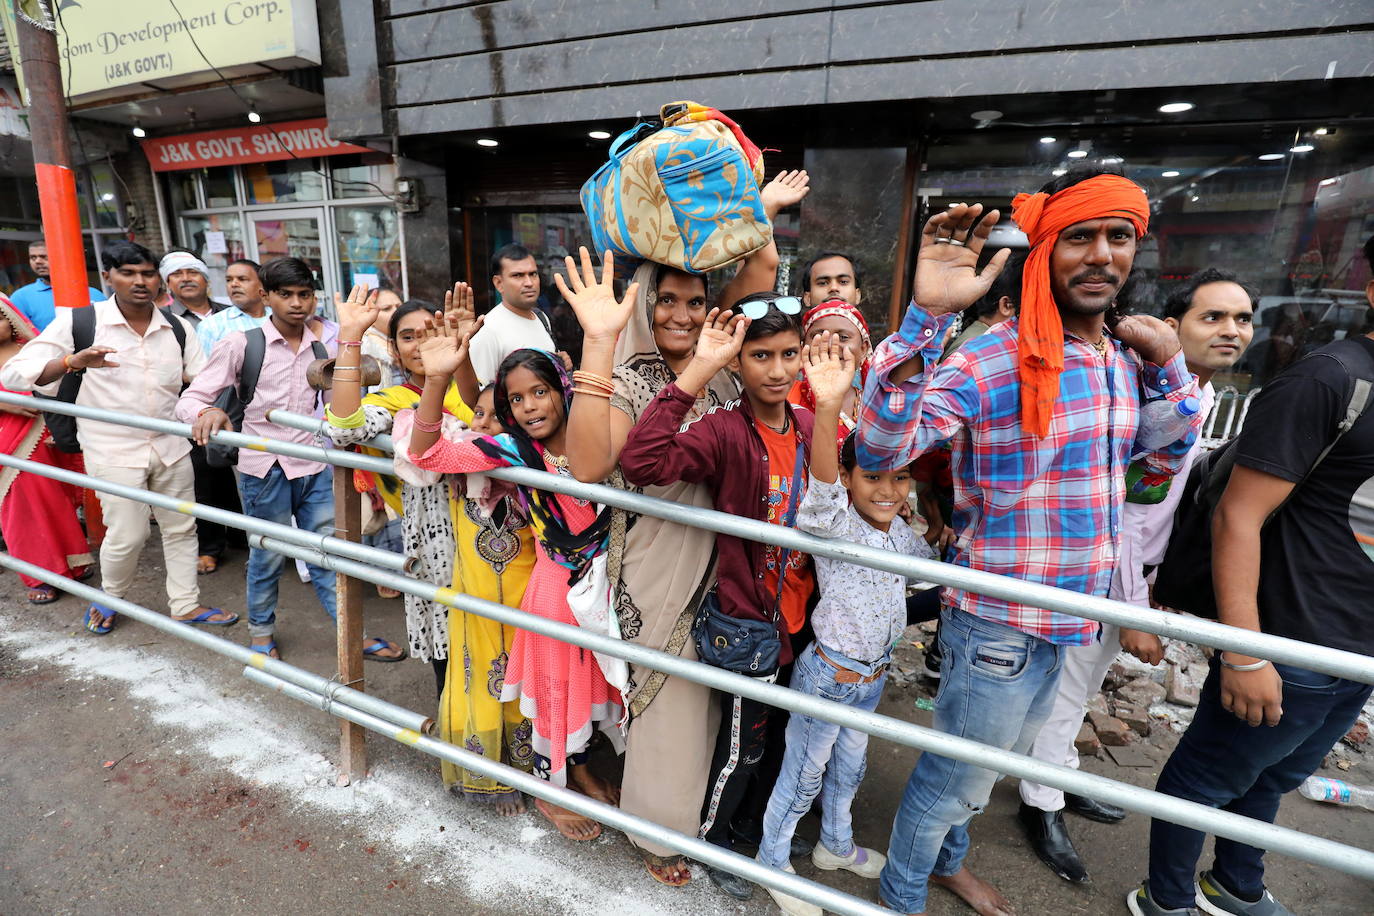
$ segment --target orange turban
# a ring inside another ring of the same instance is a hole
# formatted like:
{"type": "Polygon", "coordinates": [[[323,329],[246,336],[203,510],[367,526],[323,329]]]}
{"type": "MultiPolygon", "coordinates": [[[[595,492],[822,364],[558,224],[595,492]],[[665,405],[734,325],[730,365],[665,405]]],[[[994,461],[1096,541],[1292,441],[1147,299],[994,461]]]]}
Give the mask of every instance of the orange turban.
{"type": "Polygon", "coordinates": [[[1019,341],[1022,425],[1037,437],[1046,437],[1059,393],[1059,379],[1063,369],[1064,342],[1062,321],[1051,291],[1049,257],[1060,232],[1075,224],[1089,220],[1119,217],[1132,221],[1139,239],[1148,229],[1149,205],[1144,189],[1129,179],[1104,173],[1082,181],[1056,193],[1017,194],[1012,203],[1012,218],[1028,237],[1032,247],[1024,268],[1018,332],[1019,341]]]}

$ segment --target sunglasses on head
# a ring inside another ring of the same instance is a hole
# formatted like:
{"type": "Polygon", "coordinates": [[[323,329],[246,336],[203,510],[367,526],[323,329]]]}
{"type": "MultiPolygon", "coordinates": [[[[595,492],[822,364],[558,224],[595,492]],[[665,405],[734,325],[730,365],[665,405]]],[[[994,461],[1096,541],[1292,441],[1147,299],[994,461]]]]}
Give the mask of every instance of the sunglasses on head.
{"type": "Polygon", "coordinates": [[[803,303],[800,298],[792,296],[784,296],[771,299],[750,299],[736,306],[735,310],[752,320],[758,320],[764,317],[768,312],[770,307],[774,307],[783,314],[794,315],[801,313],[803,303]]]}

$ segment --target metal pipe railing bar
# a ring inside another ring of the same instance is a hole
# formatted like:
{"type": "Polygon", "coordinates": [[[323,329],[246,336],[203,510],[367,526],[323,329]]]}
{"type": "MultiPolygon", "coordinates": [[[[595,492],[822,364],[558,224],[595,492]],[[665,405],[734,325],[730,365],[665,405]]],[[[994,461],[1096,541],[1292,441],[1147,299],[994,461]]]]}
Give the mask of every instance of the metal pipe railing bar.
{"type": "Polygon", "coordinates": [[[82,487],[95,490],[246,531],[251,534],[266,534],[282,541],[327,554],[345,556],[363,563],[400,572],[418,570],[418,560],[413,557],[367,546],[331,535],[320,534],[206,505],[188,501],[37,462],[0,453],[0,465],[82,487]]]}
{"type": "Polygon", "coordinates": [[[0,565],[51,585],[62,591],[122,614],[165,633],[226,657],[240,664],[268,672],[299,687],[319,693],[335,703],[354,707],[418,732],[430,733],[435,725],[433,719],[304,669],[253,651],[195,626],[175,620],[164,614],[111,595],[101,590],[62,576],[5,552],[0,552],[0,565]]]}
{"type": "MultiPolygon", "coordinates": [[[[794,712],[821,719],[911,747],[1103,801],[1186,826],[1368,878],[1374,879],[1374,853],[1098,776],[870,712],[863,711],[730,672],[495,603],[337,557],[326,558],[336,572],[392,588],[506,624],[617,657],[732,694],[745,696],[794,712]]],[[[282,551],[288,556],[296,555],[297,547],[282,551]]]]}
{"type": "MultiPolygon", "coordinates": [[[[282,409],[271,409],[266,412],[267,421],[283,426],[311,433],[326,441],[330,440],[329,432],[330,424],[325,420],[293,413],[282,409]]],[[[360,444],[389,453],[394,453],[393,437],[387,434],[380,434],[360,444]]]]}
{"type": "MultiPolygon", "coordinates": [[[[242,433],[225,430],[214,434],[210,440],[229,446],[382,473],[392,473],[392,464],[384,459],[360,453],[246,435],[242,433]]],[[[183,438],[191,438],[192,426],[176,421],[97,409],[56,400],[46,399],[36,403],[43,411],[64,414],[79,418],[142,429],[183,438]]],[[[29,407],[36,407],[34,398],[0,391],[0,402],[29,407]]]]}
{"type": "MultiPolygon", "coordinates": [[[[485,473],[512,483],[549,490],[694,527],[852,563],[901,575],[912,581],[925,581],[1059,612],[1290,665],[1364,683],[1374,683],[1374,657],[1225,625],[1220,622],[1144,607],[990,573],[940,561],[923,559],[841,540],[823,538],[783,526],[673,502],[529,468],[500,468],[485,473]]],[[[282,412],[273,412],[279,421],[287,419],[282,412]]],[[[312,419],[291,414],[291,421],[312,419]]]]}
{"type": "MultiPolygon", "coordinates": [[[[769,886],[844,916],[892,916],[893,911],[813,881],[761,864],[756,860],[661,825],[446,742],[399,728],[387,721],[348,707],[338,707],[334,714],[391,739],[468,770],[493,778],[508,786],[630,834],[658,842],[696,860],[737,874],[758,884],[769,886]]],[[[252,668],[245,668],[242,675],[250,681],[310,705],[319,705],[316,694],[252,668]]]]}

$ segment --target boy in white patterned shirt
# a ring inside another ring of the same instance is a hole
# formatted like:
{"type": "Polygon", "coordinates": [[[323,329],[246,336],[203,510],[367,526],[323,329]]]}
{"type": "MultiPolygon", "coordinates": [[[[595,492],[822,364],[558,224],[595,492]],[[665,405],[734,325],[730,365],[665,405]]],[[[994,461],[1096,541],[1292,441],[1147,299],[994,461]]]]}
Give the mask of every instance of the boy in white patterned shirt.
{"type": "MultiPolygon", "coordinates": [[[[837,560],[815,557],[821,597],[811,617],[816,640],[797,658],[790,685],[793,689],[867,711],[874,711],[882,694],[892,647],[906,625],[905,577],[837,560]]],[[[877,878],[886,860],[880,852],[854,845],[850,808],[865,771],[867,734],[794,712],[787,727],[785,758],[767,808],[757,859],[764,864],[790,871],[789,848],[796,825],[819,794],[823,803],[822,833],[811,857],[820,870],[846,869],[865,878],[877,878]]],[[[898,515],[911,490],[910,470],[866,471],[857,466],[853,434],[845,441],[841,456],[828,447],[813,449],[808,487],[796,521],[797,528],[819,536],[840,538],[877,548],[929,558],[935,553],[898,515]]],[[[851,354],[829,336],[805,348],[803,366],[816,399],[814,443],[829,443],[836,439],[841,404],[856,371],[851,354]]],[[[790,916],[821,916],[821,908],[768,888],[781,910],[790,916]]]]}

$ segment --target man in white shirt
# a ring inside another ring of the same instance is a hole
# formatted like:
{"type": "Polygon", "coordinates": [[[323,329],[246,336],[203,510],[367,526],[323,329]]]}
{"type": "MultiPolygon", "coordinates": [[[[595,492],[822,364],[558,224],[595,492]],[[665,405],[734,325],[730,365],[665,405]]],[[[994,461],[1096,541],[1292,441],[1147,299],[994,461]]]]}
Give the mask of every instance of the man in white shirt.
{"type": "MultiPolygon", "coordinates": [[[[1230,272],[1209,268],[1194,275],[1170,295],[1164,307],[1165,321],[1177,330],[1187,365],[1202,387],[1199,408],[1205,417],[1213,402],[1212,376],[1238,362],[1251,340],[1256,299],[1230,272]]],[[[1159,664],[1165,653],[1159,636],[1103,623],[1098,644],[1065,648],[1061,678],[1053,707],[1030,752],[1036,759],[1077,768],[1079,763],[1074,742],[1083,721],[1085,703],[1100,687],[1108,667],[1122,648],[1149,664],[1159,664]]],[[[1144,570],[1161,562],[1172,528],[1172,520],[1192,464],[1202,449],[1200,436],[1185,458],[1184,464],[1162,495],[1150,480],[1128,475],[1118,560],[1108,597],[1150,608],[1150,591],[1144,570]]],[[[1022,801],[1019,816],[1037,855],[1062,878],[1076,884],[1088,881],[1088,874],[1073,845],[1063,819],[1063,808],[1102,823],[1116,823],[1126,816],[1121,808],[1024,780],[1019,784],[1022,801]]]]}
{"type": "Polygon", "coordinates": [[[479,382],[484,385],[494,381],[499,365],[510,353],[523,348],[535,348],[554,352],[555,347],[547,320],[538,309],[540,278],[537,263],[532,253],[521,245],[512,243],[498,250],[492,257],[492,282],[502,301],[484,316],[484,325],[471,341],[469,358],[479,382]]]}
{"type": "MultiPolygon", "coordinates": [[[[59,308],[53,322],[0,369],[0,383],[9,389],[55,395],[65,374],[76,372],[85,374],[75,402],[81,406],[172,420],[181,387],[201,370],[206,361],[191,324],[153,306],[160,285],[156,259],[145,247],[120,239],[102,249],[102,277],[115,294],[111,299],[93,305],[95,321],[93,346],[73,353],[73,308],[59,308]],[[180,344],[172,322],[180,322],[185,345],[180,344]]],[[[187,438],[79,418],[76,425],[88,475],[189,501],[194,501],[194,482],[187,438]]],[[[153,509],[161,532],[170,614],[179,621],[224,626],[236,622],[239,616],[201,605],[196,571],[197,543],[194,517],[166,509],[153,509]]],[[[107,534],[101,548],[102,589],[115,597],[124,597],[133,585],[141,550],[149,534],[149,505],[99,493],[107,534]]],[[[86,628],[97,635],[107,635],[115,624],[115,612],[96,603],[87,611],[86,628]]]]}

